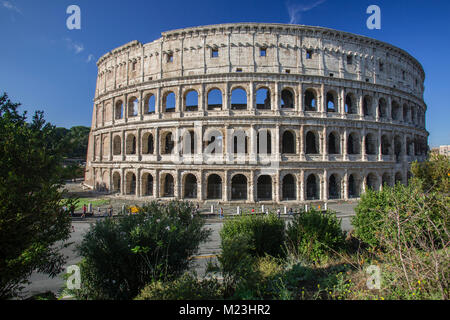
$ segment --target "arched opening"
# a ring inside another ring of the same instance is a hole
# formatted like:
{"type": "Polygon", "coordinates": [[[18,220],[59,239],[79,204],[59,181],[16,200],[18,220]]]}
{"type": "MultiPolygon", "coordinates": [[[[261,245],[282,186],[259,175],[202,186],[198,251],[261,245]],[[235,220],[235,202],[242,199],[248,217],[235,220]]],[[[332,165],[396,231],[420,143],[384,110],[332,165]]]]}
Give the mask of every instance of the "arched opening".
{"type": "Polygon", "coordinates": [[[222,199],[222,180],[220,176],[216,174],[212,174],[208,177],[207,186],[207,199],[222,199]]]}
{"type": "Polygon", "coordinates": [[[123,102],[120,100],[116,102],[115,107],[115,118],[116,120],[124,118],[123,117],[123,102]]]}
{"type": "Polygon", "coordinates": [[[166,112],[175,112],[176,106],[176,98],[174,93],[172,92],[167,92],[163,97],[163,111],[166,112]]]}
{"type": "Polygon", "coordinates": [[[305,92],[304,96],[305,102],[305,111],[317,111],[317,100],[316,96],[315,91],[311,89],[307,89],[305,92]]]}
{"type": "Polygon", "coordinates": [[[391,115],[392,119],[397,121],[400,120],[401,112],[401,108],[399,104],[395,101],[393,101],[391,107],[391,115]]]}
{"type": "Polygon", "coordinates": [[[395,136],[394,139],[394,153],[396,162],[400,162],[402,154],[402,144],[401,139],[399,136],[395,136]]]}
{"type": "Polygon", "coordinates": [[[233,135],[233,153],[236,154],[247,154],[248,152],[248,138],[245,131],[241,130],[237,130],[233,135]]]}
{"type": "Polygon", "coordinates": [[[154,152],[154,144],[153,135],[150,133],[146,133],[143,135],[142,142],[142,153],[145,154],[153,154],[154,152]]]}
{"type": "Polygon", "coordinates": [[[149,94],[151,95],[148,95],[144,101],[145,101],[145,113],[147,114],[151,114],[155,113],[156,109],[156,99],[154,95],[153,94],[149,94]]]}
{"type": "Polygon", "coordinates": [[[389,155],[390,153],[390,143],[388,137],[385,135],[384,134],[381,138],[381,149],[382,155],[389,155]]]}
{"type": "Polygon", "coordinates": [[[263,201],[272,200],[272,180],[270,176],[266,175],[263,175],[258,177],[257,184],[257,198],[258,200],[263,201]]]}
{"type": "Polygon", "coordinates": [[[136,97],[132,97],[129,99],[128,108],[128,117],[134,117],[138,115],[139,107],[139,101],[136,97]]]}
{"type": "Polygon", "coordinates": [[[163,136],[163,145],[162,154],[172,154],[174,149],[174,143],[171,132],[169,132],[164,135],[163,136]]]}
{"type": "Polygon", "coordinates": [[[328,135],[328,142],[327,140],[328,148],[328,153],[331,154],[340,154],[340,138],[338,134],[334,132],[333,132],[328,135]]]}
{"type": "Polygon", "coordinates": [[[187,174],[185,178],[184,191],[184,198],[189,199],[193,199],[197,198],[197,178],[192,174],[187,174]]]}
{"type": "Polygon", "coordinates": [[[365,151],[367,155],[375,155],[376,153],[377,140],[374,134],[369,133],[369,134],[366,135],[365,144],[365,151]]]}
{"type": "Polygon", "coordinates": [[[283,178],[282,185],[282,200],[288,201],[291,200],[295,200],[297,199],[296,194],[296,190],[295,179],[293,175],[292,174],[288,174],[283,178]]]}
{"type": "Polygon", "coordinates": [[[152,196],[153,194],[153,177],[152,175],[148,173],[144,173],[142,177],[142,192],[144,196],[152,196]]]}
{"type": "Polygon", "coordinates": [[[126,174],[126,188],[125,193],[128,195],[135,195],[136,193],[136,176],[134,173],[130,172],[126,174]]]}
{"type": "Polygon", "coordinates": [[[338,176],[336,174],[332,174],[329,179],[328,186],[328,195],[329,199],[339,199],[340,197],[340,185],[338,176]]]}
{"type": "Polygon", "coordinates": [[[391,186],[391,177],[389,173],[384,173],[382,176],[382,184],[383,188],[385,186],[391,186]]]}
{"type": "Polygon", "coordinates": [[[310,174],[307,179],[306,188],[306,200],[318,200],[319,198],[319,183],[318,179],[315,174],[310,174]]]}
{"type": "Polygon", "coordinates": [[[128,134],[127,136],[126,145],[126,154],[129,155],[135,155],[136,153],[136,139],[135,135],[131,134],[128,134]]]}
{"type": "Polygon", "coordinates": [[[409,108],[407,104],[404,104],[403,107],[403,121],[405,122],[409,122],[410,120],[410,116],[409,118],[410,113],[409,108]]]}
{"type": "Polygon", "coordinates": [[[189,112],[194,111],[198,111],[198,95],[197,91],[193,90],[189,90],[191,91],[187,91],[184,97],[184,101],[185,111],[189,112]]]}
{"type": "Polygon", "coordinates": [[[361,153],[360,152],[360,148],[359,141],[358,137],[356,133],[352,133],[348,136],[347,145],[347,153],[352,155],[361,153]]]}
{"type": "Polygon", "coordinates": [[[311,131],[309,131],[306,135],[306,154],[318,154],[319,147],[318,144],[318,140],[315,133],[311,131]]]}
{"type": "Polygon", "coordinates": [[[402,174],[399,172],[398,171],[395,175],[395,184],[402,183],[403,183],[403,181],[402,174]]]}
{"type": "Polygon", "coordinates": [[[385,99],[384,98],[380,98],[379,101],[378,109],[380,119],[381,118],[386,118],[387,116],[387,104],[385,99]]]}
{"type": "Polygon", "coordinates": [[[289,131],[285,131],[283,134],[282,139],[282,153],[285,154],[294,154],[296,153],[295,142],[295,135],[293,132],[289,131]]]}
{"type": "Polygon", "coordinates": [[[357,180],[353,174],[351,174],[348,179],[348,197],[351,198],[358,198],[359,196],[359,190],[360,192],[359,184],[357,180]]]}
{"type": "Polygon", "coordinates": [[[120,193],[121,187],[121,177],[119,173],[117,172],[116,171],[113,175],[113,192],[116,193],[120,193]]]}
{"type": "Polygon", "coordinates": [[[222,108],[222,92],[218,89],[213,89],[209,91],[207,98],[207,105],[208,105],[207,109],[210,110],[221,110],[222,108]]]}
{"type": "Polygon", "coordinates": [[[166,174],[163,179],[163,186],[162,191],[163,189],[163,197],[173,197],[174,195],[174,179],[172,175],[170,174],[166,174]]]}
{"type": "Polygon", "coordinates": [[[270,154],[272,153],[271,146],[271,135],[269,131],[270,130],[263,129],[258,132],[257,139],[257,154],[270,154]]]}
{"type": "Polygon", "coordinates": [[[208,132],[207,132],[204,138],[207,140],[204,143],[204,151],[203,149],[204,154],[208,155],[213,154],[213,155],[218,154],[222,154],[223,150],[223,140],[222,133],[218,130],[213,130],[208,132]]]}
{"type": "Polygon", "coordinates": [[[355,100],[354,95],[350,93],[349,92],[346,96],[345,101],[345,112],[349,114],[357,114],[357,112],[355,100]]]}
{"type": "Polygon", "coordinates": [[[327,112],[337,112],[336,98],[335,98],[336,96],[334,92],[328,92],[326,98],[327,112]]]}
{"type": "Polygon", "coordinates": [[[261,88],[257,90],[256,95],[256,108],[259,110],[270,110],[271,108],[271,99],[270,90],[266,88],[261,88]]]}
{"type": "Polygon", "coordinates": [[[369,173],[366,178],[366,189],[378,190],[377,189],[377,178],[374,173],[369,173]]]}
{"type": "Polygon", "coordinates": [[[231,184],[231,200],[246,200],[247,198],[247,179],[244,175],[240,174],[236,174],[232,179],[231,184]]]}
{"type": "Polygon", "coordinates": [[[121,155],[121,151],[122,147],[121,144],[122,144],[120,136],[115,136],[113,140],[113,155],[121,155]]]}
{"type": "Polygon", "coordinates": [[[231,98],[231,109],[234,110],[246,110],[247,108],[247,94],[245,90],[241,88],[237,88],[232,91],[231,98]]]}
{"type": "Polygon", "coordinates": [[[283,89],[281,93],[281,106],[282,108],[293,109],[294,107],[294,95],[291,89],[283,89]]]}
{"type": "Polygon", "coordinates": [[[372,102],[372,98],[369,96],[365,96],[363,99],[363,110],[364,116],[372,116],[373,114],[371,108],[372,102]]]}
{"type": "Polygon", "coordinates": [[[103,122],[103,109],[101,105],[97,105],[96,120],[97,127],[101,126],[103,122]]]}

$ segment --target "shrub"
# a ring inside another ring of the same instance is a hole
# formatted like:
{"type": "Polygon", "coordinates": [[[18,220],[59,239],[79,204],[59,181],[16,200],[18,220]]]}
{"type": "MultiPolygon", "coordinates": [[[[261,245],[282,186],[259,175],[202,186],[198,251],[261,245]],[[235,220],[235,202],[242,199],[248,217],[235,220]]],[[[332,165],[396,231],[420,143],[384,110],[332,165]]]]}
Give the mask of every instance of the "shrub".
{"type": "Polygon", "coordinates": [[[288,225],[286,235],[286,246],[289,252],[304,258],[310,261],[319,261],[325,258],[327,253],[340,250],[345,246],[345,233],[341,230],[340,221],[336,217],[335,213],[328,211],[324,214],[314,208],[307,212],[302,212],[294,217],[293,221],[288,225]]]}
{"type": "Polygon", "coordinates": [[[204,222],[200,217],[192,215],[193,207],[187,203],[174,201],[164,205],[153,202],[142,208],[138,214],[121,216],[117,219],[108,219],[95,223],[87,233],[78,249],[80,254],[83,258],[81,265],[81,290],[76,290],[75,295],[82,299],[133,299],[145,285],[153,281],[171,279],[181,275],[189,266],[189,258],[197,251],[199,244],[209,236],[210,230],[203,230],[204,222]]]}
{"type": "Polygon", "coordinates": [[[223,299],[224,290],[218,279],[205,279],[199,280],[194,276],[187,273],[172,281],[162,282],[164,281],[156,281],[146,286],[136,298],[136,300],[216,300],[223,299]]]}
{"type": "Polygon", "coordinates": [[[220,234],[222,242],[222,249],[224,248],[224,244],[228,239],[232,239],[240,235],[248,235],[250,248],[249,252],[252,256],[261,257],[265,256],[267,254],[275,257],[284,256],[283,245],[285,237],[285,225],[283,220],[276,217],[276,215],[271,214],[269,215],[244,215],[226,220],[220,234]]]}

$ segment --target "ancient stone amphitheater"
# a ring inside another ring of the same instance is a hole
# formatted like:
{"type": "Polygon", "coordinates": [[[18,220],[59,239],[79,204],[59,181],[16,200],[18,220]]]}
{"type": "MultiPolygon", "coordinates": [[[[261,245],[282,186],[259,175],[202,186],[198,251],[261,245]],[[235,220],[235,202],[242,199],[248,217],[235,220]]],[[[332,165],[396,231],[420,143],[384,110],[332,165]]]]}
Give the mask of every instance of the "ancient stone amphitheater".
{"type": "Polygon", "coordinates": [[[113,50],[99,59],[97,83],[85,178],[85,183],[96,189],[129,197],[168,199],[174,198],[233,203],[278,203],[346,200],[359,197],[367,188],[380,189],[383,185],[408,182],[410,162],[425,159],[428,134],[425,128],[424,71],[419,62],[403,50],[371,38],[325,28],[295,25],[250,23],[235,23],[189,28],[165,32],[160,39],[146,44],[134,41],[113,50]]]}

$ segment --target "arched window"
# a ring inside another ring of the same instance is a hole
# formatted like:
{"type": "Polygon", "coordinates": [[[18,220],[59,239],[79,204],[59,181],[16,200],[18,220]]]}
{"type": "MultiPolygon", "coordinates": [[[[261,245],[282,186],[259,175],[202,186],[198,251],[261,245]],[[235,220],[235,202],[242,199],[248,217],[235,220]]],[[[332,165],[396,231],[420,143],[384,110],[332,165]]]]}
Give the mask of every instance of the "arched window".
{"type": "Polygon", "coordinates": [[[389,173],[384,173],[382,176],[382,184],[383,188],[385,186],[391,186],[391,177],[389,173]]]}
{"type": "Polygon", "coordinates": [[[377,151],[376,152],[377,140],[375,136],[373,136],[375,135],[370,133],[366,135],[365,144],[365,151],[367,155],[375,155],[377,151]]]}
{"type": "Polygon", "coordinates": [[[317,101],[315,91],[311,89],[307,89],[305,92],[304,96],[305,102],[305,111],[317,111],[317,101]]]}
{"type": "Polygon", "coordinates": [[[184,198],[189,199],[193,199],[197,198],[197,178],[192,174],[187,174],[185,178],[184,191],[184,198]]]}
{"type": "Polygon", "coordinates": [[[386,118],[387,116],[387,104],[385,99],[384,98],[380,98],[378,107],[379,117],[382,118],[386,118]]]}
{"type": "Polygon", "coordinates": [[[396,161],[398,162],[402,159],[399,158],[402,156],[402,139],[399,137],[401,136],[395,136],[394,139],[394,153],[396,161]]]}
{"type": "Polygon", "coordinates": [[[392,119],[397,121],[401,119],[400,118],[401,114],[402,114],[400,105],[395,101],[393,101],[391,107],[391,115],[392,119]]]}
{"type": "Polygon", "coordinates": [[[327,111],[328,112],[337,112],[337,109],[335,95],[333,92],[328,92],[326,97],[327,111]]]}
{"type": "Polygon", "coordinates": [[[281,93],[281,107],[284,108],[289,109],[293,109],[294,107],[294,94],[292,90],[290,89],[283,89],[281,93]]]}
{"type": "Polygon", "coordinates": [[[173,197],[174,195],[174,180],[172,175],[170,174],[166,174],[164,177],[164,181],[162,191],[163,189],[163,197],[173,197]]]}
{"type": "Polygon", "coordinates": [[[338,134],[334,132],[333,132],[328,135],[328,153],[331,154],[340,154],[340,139],[338,134]]]}
{"type": "Polygon", "coordinates": [[[286,131],[283,133],[282,142],[282,153],[285,154],[294,154],[296,153],[295,142],[295,134],[290,131],[286,131]]]}
{"type": "Polygon", "coordinates": [[[222,181],[221,177],[216,174],[212,174],[208,177],[207,184],[207,199],[222,199],[222,181]]]}
{"type": "Polygon", "coordinates": [[[348,179],[348,197],[351,198],[355,198],[359,197],[359,189],[360,191],[359,185],[354,175],[352,174],[351,174],[348,179]]]}
{"type": "Polygon", "coordinates": [[[233,153],[236,154],[247,154],[248,152],[248,138],[245,131],[241,130],[237,130],[233,135],[233,153]]]}
{"type": "Polygon", "coordinates": [[[148,95],[144,101],[145,101],[145,113],[147,114],[151,114],[155,113],[156,109],[156,100],[154,95],[153,94],[149,94],[151,95],[148,95]]]}
{"type": "Polygon", "coordinates": [[[174,142],[172,137],[172,133],[170,131],[163,136],[163,145],[162,154],[169,154],[173,153],[174,146],[174,142]]]}
{"type": "Polygon", "coordinates": [[[390,153],[390,143],[388,137],[385,135],[384,134],[381,138],[381,149],[382,155],[389,155],[390,153]]]}
{"type": "Polygon", "coordinates": [[[397,172],[395,175],[395,184],[402,183],[403,183],[403,180],[401,172],[397,172]]]}
{"type": "Polygon", "coordinates": [[[297,199],[296,194],[296,190],[295,179],[293,175],[289,174],[288,174],[283,178],[282,187],[282,200],[288,201],[291,200],[295,200],[297,199]]]}
{"type": "Polygon", "coordinates": [[[377,189],[377,178],[374,173],[369,173],[366,178],[366,189],[378,190],[377,189]]]}
{"type": "Polygon", "coordinates": [[[349,114],[355,114],[357,113],[355,99],[353,94],[349,93],[346,95],[345,102],[345,112],[349,114]]]}
{"type": "Polygon", "coordinates": [[[126,174],[126,188],[125,193],[128,195],[135,195],[136,193],[136,176],[134,173],[130,172],[126,174]]]}
{"type": "Polygon", "coordinates": [[[338,177],[336,174],[332,174],[329,179],[328,186],[328,193],[329,199],[339,199],[340,197],[340,185],[338,177]]]}
{"type": "Polygon", "coordinates": [[[123,102],[120,100],[116,102],[115,107],[115,118],[116,120],[124,118],[123,117],[123,102]]]}
{"type": "Polygon", "coordinates": [[[258,177],[257,184],[257,199],[260,200],[272,200],[272,180],[270,176],[266,175],[263,175],[258,177]]]}
{"type": "Polygon", "coordinates": [[[143,195],[148,196],[152,196],[153,194],[153,177],[152,175],[148,173],[144,173],[142,177],[142,189],[143,195]]]}
{"type": "Polygon", "coordinates": [[[196,149],[196,136],[194,132],[195,131],[188,130],[190,131],[186,131],[183,136],[182,151],[183,154],[189,154],[191,155],[195,153],[196,149]]]}
{"type": "Polygon", "coordinates": [[[132,97],[129,99],[128,108],[128,117],[134,117],[138,115],[139,107],[139,101],[136,97],[132,97]]]}
{"type": "Polygon", "coordinates": [[[136,138],[133,134],[129,134],[127,135],[126,146],[126,154],[128,155],[132,155],[136,154],[136,138]]]}
{"type": "Polygon", "coordinates": [[[364,116],[372,116],[373,114],[371,109],[372,101],[371,97],[369,96],[365,96],[363,100],[363,110],[364,116]]]}
{"type": "Polygon", "coordinates": [[[247,179],[244,175],[240,174],[236,174],[232,179],[231,184],[231,199],[234,200],[246,200],[247,198],[247,179]]]}
{"type": "Polygon", "coordinates": [[[319,184],[320,184],[315,174],[310,174],[307,179],[306,188],[306,200],[318,200],[319,198],[319,184]]]}
{"type": "Polygon", "coordinates": [[[115,136],[113,140],[113,155],[121,155],[122,143],[121,137],[119,136],[115,136]]]}
{"type": "Polygon", "coordinates": [[[113,175],[113,192],[117,193],[120,192],[121,186],[121,178],[120,173],[116,172],[113,175]]]}
{"type": "Polygon", "coordinates": [[[198,109],[198,95],[197,91],[193,90],[189,90],[191,91],[187,91],[184,97],[185,112],[186,111],[197,111],[198,109]]]}
{"type": "Polygon", "coordinates": [[[153,135],[150,133],[146,133],[143,135],[142,142],[142,153],[145,154],[153,154],[154,152],[154,144],[153,135]]]}
{"type": "Polygon", "coordinates": [[[222,108],[222,92],[218,89],[213,89],[209,91],[207,99],[208,110],[221,110],[222,108]]]}
{"type": "Polygon", "coordinates": [[[174,93],[172,92],[168,92],[164,95],[163,100],[163,110],[166,112],[175,112],[176,104],[176,98],[174,93]]]}
{"type": "Polygon", "coordinates": [[[310,131],[306,134],[306,154],[318,154],[319,147],[318,144],[318,139],[316,139],[316,135],[314,132],[310,131]]]}
{"type": "Polygon", "coordinates": [[[352,155],[361,153],[360,152],[360,150],[359,139],[356,133],[352,133],[348,136],[347,145],[347,153],[352,155]]]}
{"type": "Polygon", "coordinates": [[[247,94],[245,90],[241,88],[237,88],[232,91],[231,98],[231,109],[234,110],[246,110],[247,108],[247,94]]]}
{"type": "Polygon", "coordinates": [[[256,95],[256,108],[260,110],[270,110],[271,108],[271,99],[270,90],[266,88],[261,88],[257,90],[256,95]]]}

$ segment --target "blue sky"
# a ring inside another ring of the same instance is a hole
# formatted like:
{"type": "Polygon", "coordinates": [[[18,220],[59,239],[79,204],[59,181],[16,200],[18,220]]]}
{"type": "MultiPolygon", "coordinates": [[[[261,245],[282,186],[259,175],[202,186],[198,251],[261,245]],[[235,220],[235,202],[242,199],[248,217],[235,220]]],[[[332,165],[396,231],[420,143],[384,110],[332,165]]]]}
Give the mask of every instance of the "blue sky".
{"type": "Polygon", "coordinates": [[[395,45],[405,50],[419,60],[425,69],[426,81],[425,101],[428,105],[427,118],[427,129],[430,133],[429,146],[450,144],[450,59],[450,1],[446,0],[397,0],[393,1],[337,0],[295,0],[283,1],[245,0],[233,1],[201,0],[197,1],[97,0],[0,0],[0,91],[6,91],[12,100],[20,102],[30,114],[36,110],[44,110],[46,119],[58,126],[70,127],[78,125],[90,126],[97,70],[95,61],[105,53],[132,40],[138,40],[144,43],[152,41],[160,37],[161,32],[186,27],[220,23],[243,22],[293,23],[327,27],[372,37],[395,45]],[[381,7],[382,30],[369,30],[366,26],[366,8],[373,3],[381,7]],[[66,26],[66,8],[74,3],[81,8],[81,30],[68,30],[66,26]]]}

